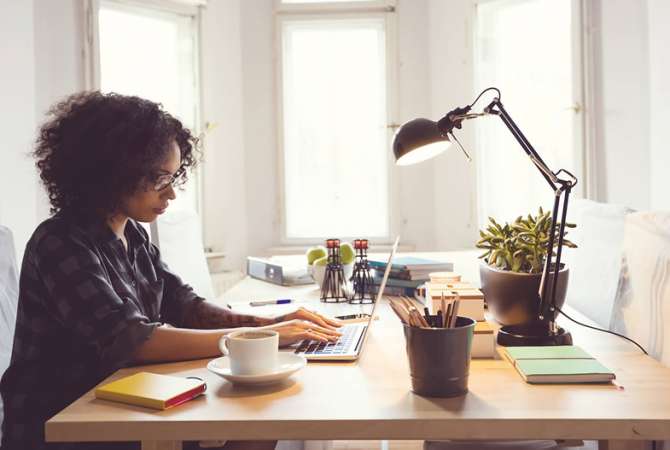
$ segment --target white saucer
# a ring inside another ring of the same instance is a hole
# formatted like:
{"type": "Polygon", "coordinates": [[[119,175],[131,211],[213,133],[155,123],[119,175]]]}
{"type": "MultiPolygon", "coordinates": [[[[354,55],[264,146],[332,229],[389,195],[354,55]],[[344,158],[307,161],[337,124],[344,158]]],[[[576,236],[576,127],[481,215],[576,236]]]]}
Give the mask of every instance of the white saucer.
{"type": "Polygon", "coordinates": [[[210,361],[207,366],[208,370],[216,374],[233,383],[244,384],[269,384],[278,382],[286,378],[306,365],[306,359],[302,356],[287,352],[280,352],[278,355],[278,361],[277,366],[273,372],[259,375],[232,375],[230,368],[230,361],[229,357],[221,357],[210,361]]]}

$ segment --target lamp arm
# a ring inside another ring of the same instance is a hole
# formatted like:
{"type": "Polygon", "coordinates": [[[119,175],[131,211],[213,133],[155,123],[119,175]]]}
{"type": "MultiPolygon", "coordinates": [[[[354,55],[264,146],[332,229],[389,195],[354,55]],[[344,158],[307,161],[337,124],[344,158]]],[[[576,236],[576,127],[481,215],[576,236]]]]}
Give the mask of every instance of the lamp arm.
{"type": "Polygon", "coordinates": [[[548,316],[551,329],[555,329],[553,320],[554,316],[557,283],[559,275],[564,233],[568,202],[571,186],[563,183],[555,192],[551,223],[549,234],[549,240],[547,244],[547,255],[541,278],[539,290],[539,301],[538,305],[539,319],[544,321],[548,316]],[[564,197],[561,214],[561,221],[558,227],[558,233],[556,232],[561,197],[564,197]],[[547,283],[553,265],[552,285],[550,294],[547,291],[547,283]],[[552,262],[554,245],[557,234],[558,234],[558,241],[556,248],[556,261],[552,262]]]}
{"type": "Polygon", "coordinates": [[[498,98],[494,98],[494,100],[486,107],[484,111],[490,114],[498,115],[513,135],[522,148],[530,158],[534,165],[538,168],[545,179],[555,192],[560,180],[549,168],[527,139],[507,112],[498,98]]]}
{"type": "MultiPolygon", "coordinates": [[[[554,266],[554,273],[552,286],[549,304],[547,305],[545,301],[546,297],[546,292],[542,292],[541,300],[539,309],[541,316],[541,320],[548,315],[553,320],[554,313],[556,306],[555,302],[558,277],[560,269],[561,260],[567,216],[568,202],[571,189],[571,185],[564,185],[556,192],[555,205],[560,201],[561,194],[565,194],[562,207],[561,218],[558,233],[558,243],[556,253],[556,260],[554,266]],[[548,312],[544,312],[544,308],[548,308],[548,312]]],[[[547,259],[547,265],[543,274],[543,279],[548,268],[547,266],[551,264],[551,251],[547,259]]],[[[556,220],[552,220],[551,232],[552,236],[555,234],[556,220]]]]}

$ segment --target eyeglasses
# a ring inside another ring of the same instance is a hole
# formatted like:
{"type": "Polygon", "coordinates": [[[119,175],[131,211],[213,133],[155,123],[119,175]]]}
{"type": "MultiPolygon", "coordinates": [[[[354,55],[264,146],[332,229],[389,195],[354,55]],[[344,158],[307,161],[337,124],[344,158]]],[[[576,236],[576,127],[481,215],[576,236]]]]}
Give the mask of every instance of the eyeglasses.
{"type": "Polygon", "coordinates": [[[186,170],[185,166],[181,166],[174,174],[164,174],[156,176],[153,180],[153,189],[156,191],[160,191],[166,188],[170,185],[177,187],[182,185],[187,181],[183,176],[186,170]]]}

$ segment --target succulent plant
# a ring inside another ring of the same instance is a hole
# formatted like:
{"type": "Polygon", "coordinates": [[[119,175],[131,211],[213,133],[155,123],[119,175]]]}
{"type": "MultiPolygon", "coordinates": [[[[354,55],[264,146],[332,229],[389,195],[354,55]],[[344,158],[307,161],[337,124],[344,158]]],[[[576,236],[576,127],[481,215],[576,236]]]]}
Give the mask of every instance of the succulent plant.
{"type": "MultiPolygon", "coordinates": [[[[543,211],[540,206],[537,216],[529,214],[526,218],[519,216],[512,224],[506,223],[503,227],[491,217],[485,231],[480,229],[480,238],[476,246],[487,251],[478,258],[483,258],[488,265],[504,270],[527,273],[541,273],[545,263],[548,251],[547,246],[552,221],[550,211],[543,211]]],[[[565,223],[563,247],[576,248],[575,244],[565,238],[568,228],[573,228],[577,225],[570,223],[565,223]]],[[[556,228],[555,232],[554,249],[558,246],[559,223],[556,228]]],[[[556,254],[552,248],[552,256],[556,254]]]]}

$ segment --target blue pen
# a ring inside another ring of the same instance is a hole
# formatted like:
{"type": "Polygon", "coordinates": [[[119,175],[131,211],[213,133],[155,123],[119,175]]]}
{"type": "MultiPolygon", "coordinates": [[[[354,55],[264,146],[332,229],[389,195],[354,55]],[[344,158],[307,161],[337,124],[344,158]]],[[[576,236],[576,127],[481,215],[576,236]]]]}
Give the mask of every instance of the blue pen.
{"type": "Polygon", "coordinates": [[[291,299],[276,299],[278,300],[258,301],[254,301],[250,302],[251,307],[252,306],[260,306],[278,304],[288,304],[293,302],[293,300],[291,299]]]}

